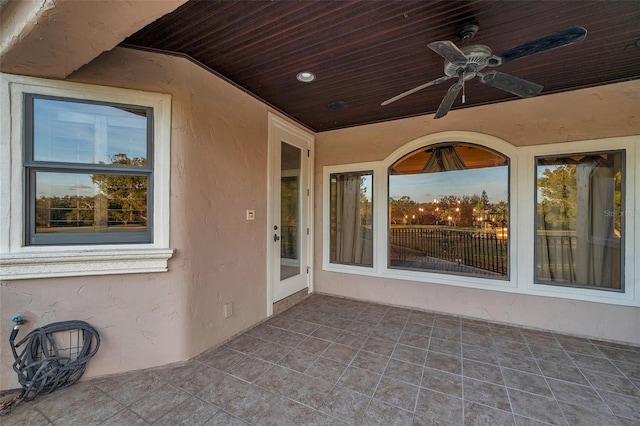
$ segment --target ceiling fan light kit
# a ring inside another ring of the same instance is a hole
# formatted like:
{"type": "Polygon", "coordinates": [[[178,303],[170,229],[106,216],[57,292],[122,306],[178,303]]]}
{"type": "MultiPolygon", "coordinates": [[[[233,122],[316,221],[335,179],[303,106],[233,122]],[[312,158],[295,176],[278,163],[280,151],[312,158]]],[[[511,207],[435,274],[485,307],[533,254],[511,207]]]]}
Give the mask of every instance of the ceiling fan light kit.
{"type": "MultiPolygon", "coordinates": [[[[431,42],[428,47],[444,58],[444,72],[445,76],[416,87],[382,102],[382,107],[427,87],[439,84],[455,77],[459,80],[449,88],[433,118],[438,119],[445,116],[451,108],[459,92],[464,89],[465,82],[479,76],[481,82],[488,85],[524,98],[536,96],[542,91],[543,86],[514,76],[496,71],[480,72],[487,67],[496,67],[507,62],[567,45],[584,40],[587,32],[584,28],[576,26],[530,41],[494,55],[488,46],[479,44],[469,45],[459,48],[452,42],[447,40],[431,42]]],[[[469,41],[478,30],[477,25],[471,24],[460,28],[459,35],[462,41],[469,41]]],[[[465,101],[463,90],[462,103],[465,101]]]]}

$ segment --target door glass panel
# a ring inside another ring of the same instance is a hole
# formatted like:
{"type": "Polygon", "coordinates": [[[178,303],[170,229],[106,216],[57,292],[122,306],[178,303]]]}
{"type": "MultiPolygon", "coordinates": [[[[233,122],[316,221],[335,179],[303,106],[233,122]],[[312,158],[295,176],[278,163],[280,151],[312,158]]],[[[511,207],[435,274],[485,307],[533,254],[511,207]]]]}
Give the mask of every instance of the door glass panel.
{"type": "Polygon", "coordinates": [[[281,243],[280,270],[280,280],[284,280],[300,274],[300,198],[300,190],[301,150],[282,141],[281,146],[281,243]]]}

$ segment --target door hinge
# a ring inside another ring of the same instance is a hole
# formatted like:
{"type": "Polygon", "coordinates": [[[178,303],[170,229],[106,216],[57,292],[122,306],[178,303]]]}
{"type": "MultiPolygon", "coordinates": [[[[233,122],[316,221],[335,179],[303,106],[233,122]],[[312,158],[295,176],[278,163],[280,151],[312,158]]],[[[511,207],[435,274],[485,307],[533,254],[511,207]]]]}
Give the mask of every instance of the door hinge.
{"type": "Polygon", "coordinates": [[[307,196],[310,196],[310,189],[307,189],[307,196]]]}
{"type": "Polygon", "coordinates": [[[306,231],[307,235],[309,235],[309,228],[307,228],[306,231]]]}
{"type": "Polygon", "coordinates": [[[307,156],[309,159],[310,155],[310,150],[307,150],[307,156]]]}
{"type": "Polygon", "coordinates": [[[311,267],[307,266],[306,269],[307,274],[309,274],[310,268],[311,267]]]}

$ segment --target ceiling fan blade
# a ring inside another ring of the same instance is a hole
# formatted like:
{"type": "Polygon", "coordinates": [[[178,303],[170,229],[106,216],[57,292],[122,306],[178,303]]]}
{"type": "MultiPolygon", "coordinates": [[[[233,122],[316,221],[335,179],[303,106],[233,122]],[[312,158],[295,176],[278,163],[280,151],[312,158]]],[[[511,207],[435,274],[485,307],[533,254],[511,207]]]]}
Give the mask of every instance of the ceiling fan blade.
{"type": "Polygon", "coordinates": [[[416,92],[430,86],[439,84],[453,77],[449,76],[444,76],[437,79],[416,87],[400,94],[393,97],[381,103],[381,107],[389,104],[416,92]]]}
{"type": "Polygon", "coordinates": [[[467,63],[467,58],[461,50],[453,43],[450,41],[446,40],[444,41],[436,41],[427,45],[432,50],[437,53],[448,61],[452,63],[456,62],[467,63]]]}
{"type": "Polygon", "coordinates": [[[443,99],[435,114],[434,119],[438,119],[447,115],[463,85],[463,81],[458,81],[449,88],[447,93],[443,99]]]}
{"type": "Polygon", "coordinates": [[[537,84],[517,77],[494,71],[492,71],[481,75],[481,82],[524,98],[532,97],[537,95],[542,91],[543,86],[537,84]]]}
{"type": "Polygon", "coordinates": [[[575,26],[528,42],[496,54],[495,56],[500,58],[502,63],[508,62],[514,60],[538,53],[567,45],[584,40],[588,31],[580,26],[575,26]]]}

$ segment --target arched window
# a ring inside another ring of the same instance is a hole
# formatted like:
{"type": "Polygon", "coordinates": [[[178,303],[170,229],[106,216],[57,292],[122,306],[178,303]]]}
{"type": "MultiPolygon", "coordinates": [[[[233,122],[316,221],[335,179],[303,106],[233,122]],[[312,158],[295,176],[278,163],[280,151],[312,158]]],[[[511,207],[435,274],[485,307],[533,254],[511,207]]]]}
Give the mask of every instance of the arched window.
{"type": "Polygon", "coordinates": [[[505,279],[509,277],[508,241],[509,227],[509,159],[496,151],[473,144],[462,142],[449,142],[420,148],[404,156],[390,166],[388,172],[389,268],[456,274],[478,277],[505,279]]]}

